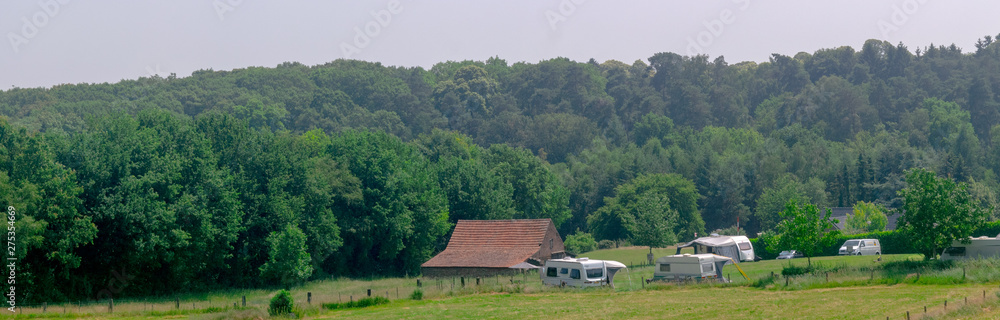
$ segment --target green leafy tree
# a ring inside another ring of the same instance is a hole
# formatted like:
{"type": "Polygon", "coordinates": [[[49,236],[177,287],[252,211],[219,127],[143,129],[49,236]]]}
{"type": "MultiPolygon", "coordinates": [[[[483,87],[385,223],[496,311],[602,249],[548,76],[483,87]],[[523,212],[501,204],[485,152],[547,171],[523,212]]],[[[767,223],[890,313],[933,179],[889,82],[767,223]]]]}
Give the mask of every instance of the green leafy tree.
{"type": "Polygon", "coordinates": [[[859,201],[853,206],[853,214],[848,217],[845,222],[846,232],[850,234],[856,233],[867,232],[884,231],[888,221],[885,213],[886,209],[881,204],[859,201]]]}
{"type": "Polygon", "coordinates": [[[781,213],[782,220],[775,229],[775,234],[771,241],[766,245],[769,251],[776,252],[783,250],[797,250],[807,257],[808,263],[811,267],[811,258],[821,253],[823,249],[833,244],[840,232],[836,230],[830,231],[834,226],[834,222],[830,218],[832,212],[828,209],[823,215],[814,205],[810,204],[800,207],[795,199],[787,201],[785,209],[781,213]]]}
{"type": "Polygon", "coordinates": [[[296,226],[288,225],[282,231],[273,233],[266,239],[269,249],[269,260],[260,268],[262,276],[274,282],[286,285],[297,284],[309,278],[313,272],[310,255],[306,250],[306,235],[296,226]]]}
{"type": "Polygon", "coordinates": [[[754,215],[761,231],[769,231],[776,227],[782,220],[780,214],[785,208],[789,200],[803,201],[805,198],[803,192],[799,191],[797,183],[793,181],[785,180],[782,185],[772,188],[767,188],[758,199],[756,206],[754,210],[754,215]]]}
{"type": "Polygon", "coordinates": [[[628,183],[618,186],[615,190],[616,196],[605,200],[605,205],[589,216],[587,221],[592,233],[601,239],[628,239],[636,244],[660,247],[675,243],[679,238],[690,239],[694,233],[704,230],[704,223],[701,219],[696,206],[698,195],[692,182],[676,174],[654,174],[641,176],[628,183]]]}
{"type": "Polygon", "coordinates": [[[405,143],[399,138],[383,132],[353,131],[349,130],[332,139],[327,152],[337,157],[360,182],[363,200],[346,210],[337,220],[345,243],[336,255],[336,273],[368,273],[374,271],[383,274],[416,274],[421,264],[430,258],[439,238],[447,233],[450,228],[447,197],[440,187],[431,165],[416,147],[405,143]]]}
{"type": "Polygon", "coordinates": [[[597,248],[597,242],[591,234],[584,232],[578,230],[575,234],[567,236],[564,242],[564,245],[568,253],[576,255],[596,250],[597,248]]]}
{"type": "Polygon", "coordinates": [[[910,237],[913,247],[920,251],[928,259],[936,257],[942,249],[948,246],[955,240],[966,240],[974,230],[985,222],[987,211],[976,206],[964,183],[955,183],[952,179],[936,177],[935,173],[921,168],[908,170],[906,177],[906,187],[898,192],[903,198],[903,213],[899,220],[900,229],[910,237]]]}
{"type": "Polygon", "coordinates": [[[513,187],[513,196],[515,212],[515,218],[524,219],[550,218],[558,228],[572,216],[568,207],[569,197],[569,192],[544,162],[527,150],[498,144],[488,148],[483,160],[485,164],[508,184],[513,187]]]}
{"type": "Polygon", "coordinates": [[[17,273],[17,283],[26,284],[23,297],[34,300],[59,300],[73,295],[72,286],[63,286],[59,284],[79,284],[73,275],[89,262],[81,248],[91,244],[97,236],[97,228],[83,206],[80,197],[83,190],[78,184],[75,172],[58,163],[49,145],[45,140],[30,134],[24,128],[18,129],[8,124],[5,119],[0,118],[0,201],[6,217],[9,206],[16,212],[14,230],[16,236],[15,257],[20,259],[19,267],[29,272],[17,273]]]}
{"type": "Polygon", "coordinates": [[[631,234],[631,242],[636,245],[642,245],[652,247],[665,247],[677,243],[677,237],[674,232],[678,217],[677,211],[669,207],[668,200],[661,196],[650,194],[643,194],[632,208],[634,221],[628,221],[626,224],[631,234]]]}

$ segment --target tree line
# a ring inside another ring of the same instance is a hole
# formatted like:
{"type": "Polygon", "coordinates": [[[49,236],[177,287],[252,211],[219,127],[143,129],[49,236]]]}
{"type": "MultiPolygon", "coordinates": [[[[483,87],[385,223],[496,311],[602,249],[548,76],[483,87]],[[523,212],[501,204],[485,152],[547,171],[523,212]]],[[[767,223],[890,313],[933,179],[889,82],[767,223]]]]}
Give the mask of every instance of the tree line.
{"type": "Polygon", "coordinates": [[[54,300],[94,297],[116,273],[134,275],[125,294],[146,295],[216,287],[243,287],[296,282],[315,277],[417,274],[420,264],[445,245],[453,223],[459,219],[551,218],[564,236],[588,233],[596,240],[621,240],[656,246],[685,241],[709,231],[737,226],[749,234],[776,229],[789,199],[822,207],[861,205],[863,213],[903,207],[906,170],[922,167],[969,186],[970,201],[984,208],[996,208],[1000,159],[1000,44],[987,35],[968,53],[954,45],[917,48],[870,39],[858,51],[848,46],[789,56],[773,54],[767,62],[730,64],[723,58],[658,53],[644,61],[575,62],[561,57],[536,63],[508,63],[501,59],[438,63],[429,70],[342,59],[314,67],[293,63],[228,71],[199,70],[188,77],[149,77],[115,83],[58,85],[50,88],[16,88],[0,92],[0,198],[24,215],[17,226],[32,298],[54,300]]]}

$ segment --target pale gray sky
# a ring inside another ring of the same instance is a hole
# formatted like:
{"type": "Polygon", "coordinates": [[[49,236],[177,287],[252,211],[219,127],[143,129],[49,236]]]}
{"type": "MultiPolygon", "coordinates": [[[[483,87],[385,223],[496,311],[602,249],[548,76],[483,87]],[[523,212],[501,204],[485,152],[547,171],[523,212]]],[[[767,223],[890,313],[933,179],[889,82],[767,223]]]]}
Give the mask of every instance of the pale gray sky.
{"type": "Polygon", "coordinates": [[[649,57],[658,52],[705,53],[713,58],[723,54],[728,62],[766,61],[772,52],[787,55],[846,45],[859,49],[865,40],[873,38],[905,43],[911,50],[931,44],[956,44],[968,52],[979,37],[1000,34],[1000,2],[923,0],[771,1],[754,0],[692,1],[507,0],[503,1],[324,1],[190,0],[123,1],[49,0],[9,1],[0,2],[0,29],[6,41],[0,45],[0,88],[50,86],[64,83],[115,82],[154,74],[186,76],[199,69],[226,70],[251,66],[273,66],[289,60],[314,65],[345,57],[345,48],[351,58],[404,66],[429,66],[447,60],[482,60],[496,55],[512,63],[520,61],[534,62],[560,56],[579,61],[613,59],[628,62],[649,57]]]}

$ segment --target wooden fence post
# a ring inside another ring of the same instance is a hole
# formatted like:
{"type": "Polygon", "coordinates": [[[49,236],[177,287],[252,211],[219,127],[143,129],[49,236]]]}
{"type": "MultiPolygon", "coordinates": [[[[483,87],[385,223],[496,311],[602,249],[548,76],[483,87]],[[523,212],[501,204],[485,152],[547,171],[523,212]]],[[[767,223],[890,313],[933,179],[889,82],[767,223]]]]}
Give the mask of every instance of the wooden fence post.
{"type": "Polygon", "coordinates": [[[421,286],[421,280],[419,279],[417,279],[416,282],[417,287],[420,288],[421,286]]]}
{"type": "MultiPolygon", "coordinates": [[[[179,309],[179,298],[175,298],[176,309],[180,310],[179,309]]],[[[244,298],[245,300],[245,297],[244,298]]]]}
{"type": "MultiPolygon", "coordinates": [[[[47,310],[47,302],[43,302],[43,308],[42,313],[45,313],[47,310]]],[[[985,290],[984,292],[984,298],[985,296],[985,290]]]]}
{"type": "Polygon", "coordinates": [[[307,304],[311,304],[311,296],[312,296],[311,292],[307,292],[307,304]]]}
{"type": "Polygon", "coordinates": [[[461,277],[460,280],[461,280],[461,284],[464,289],[465,286],[465,282],[464,277],[461,277]]]}
{"type": "Polygon", "coordinates": [[[109,313],[113,313],[114,303],[113,304],[113,299],[109,299],[109,313]]]}
{"type": "Polygon", "coordinates": [[[371,297],[371,289],[369,289],[371,288],[367,289],[367,296],[370,297],[371,297]]]}

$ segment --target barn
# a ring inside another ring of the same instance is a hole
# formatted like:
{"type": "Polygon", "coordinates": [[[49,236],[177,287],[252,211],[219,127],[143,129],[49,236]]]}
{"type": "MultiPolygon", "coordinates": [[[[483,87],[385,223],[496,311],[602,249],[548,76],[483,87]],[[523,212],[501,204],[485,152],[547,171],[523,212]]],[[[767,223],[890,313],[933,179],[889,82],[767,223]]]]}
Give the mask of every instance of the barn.
{"type": "Polygon", "coordinates": [[[424,277],[485,276],[517,274],[526,270],[533,270],[549,259],[563,258],[566,254],[563,242],[551,219],[515,219],[513,220],[458,220],[446,249],[422,265],[421,270],[424,277]]]}

